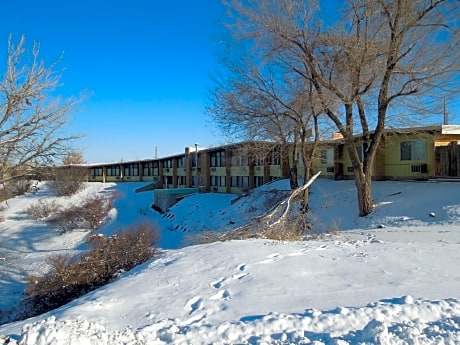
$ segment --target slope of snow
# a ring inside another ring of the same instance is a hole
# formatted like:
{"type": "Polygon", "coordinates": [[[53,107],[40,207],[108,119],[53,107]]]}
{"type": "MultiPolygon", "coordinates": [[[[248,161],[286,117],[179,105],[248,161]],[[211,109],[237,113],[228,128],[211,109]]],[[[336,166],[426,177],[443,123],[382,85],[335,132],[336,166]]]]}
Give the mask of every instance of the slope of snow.
{"type": "Polygon", "coordinates": [[[45,259],[51,255],[63,253],[76,253],[84,243],[88,232],[84,231],[74,231],[62,234],[56,229],[51,228],[44,222],[33,220],[26,212],[27,208],[40,200],[55,201],[64,207],[70,207],[74,204],[79,204],[83,200],[98,193],[104,193],[112,186],[108,184],[96,183],[87,185],[86,188],[72,197],[54,197],[43,182],[37,191],[23,196],[14,198],[0,204],[0,214],[5,219],[0,225],[0,310],[5,309],[15,304],[21,296],[24,289],[24,279],[28,273],[40,274],[46,271],[45,259]]]}
{"type": "MultiPolygon", "coordinates": [[[[116,189],[119,197],[107,223],[100,231],[108,234],[134,222],[153,222],[162,230],[161,245],[164,249],[160,257],[137,267],[109,285],[92,292],[58,309],[32,319],[0,326],[0,334],[8,335],[19,344],[364,344],[460,344],[460,192],[460,184],[423,182],[373,182],[375,212],[364,218],[357,217],[354,182],[319,179],[311,187],[311,208],[318,230],[341,229],[340,235],[327,235],[315,240],[290,243],[256,240],[235,241],[183,247],[183,237],[200,231],[235,227],[246,224],[277,200],[288,195],[288,181],[280,180],[244,196],[213,194],[198,194],[185,198],[163,215],[151,211],[152,193],[134,194],[138,184],[91,184],[85,193],[100,192],[116,189]]],[[[22,273],[43,269],[43,258],[55,252],[84,249],[84,240],[88,233],[78,232],[61,235],[28,218],[21,212],[37,197],[50,197],[44,188],[41,195],[33,194],[13,199],[2,213],[7,220],[0,224],[0,252],[2,256],[1,305],[10,306],[17,302],[24,280],[22,273]],[[10,275],[12,269],[14,260],[17,273],[10,275]]]]}

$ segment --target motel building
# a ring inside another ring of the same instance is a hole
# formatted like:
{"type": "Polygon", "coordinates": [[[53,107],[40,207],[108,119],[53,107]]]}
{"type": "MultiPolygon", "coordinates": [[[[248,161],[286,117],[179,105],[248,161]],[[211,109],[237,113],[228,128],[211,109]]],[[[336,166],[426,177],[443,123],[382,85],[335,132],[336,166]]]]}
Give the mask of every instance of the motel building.
{"type": "MultiPolygon", "coordinates": [[[[162,193],[182,195],[193,192],[243,193],[277,179],[289,177],[289,162],[282,157],[285,153],[278,144],[270,142],[242,142],[211,148],[186,147],[183,153],[166,157],[113,163],[79,165],[78,169],[86,169],[87,181],[92,182],[146,182],[146,186],[139,191],[155,190],[159,199],[162,193]]],[[[422,180],[451,177],[460,177],[460,125],[439,125],[413,128],[390,129],[386,130],[376,156],[374,165],[373,178],[377,180],[422,180]]],[[[335,179],[354,179],[354,174],[352,164],[344,141],[340,135],[334,135],[333,139],[320,141],[316,148],[312,168],[312,174],[321,171],[321,177],[335,179]]],[[[356,135],[356,145],[362,157],[362,140],[356,135]]],[[[298,177],[303,176],[303,164],[299,158],[298,177]]]]}

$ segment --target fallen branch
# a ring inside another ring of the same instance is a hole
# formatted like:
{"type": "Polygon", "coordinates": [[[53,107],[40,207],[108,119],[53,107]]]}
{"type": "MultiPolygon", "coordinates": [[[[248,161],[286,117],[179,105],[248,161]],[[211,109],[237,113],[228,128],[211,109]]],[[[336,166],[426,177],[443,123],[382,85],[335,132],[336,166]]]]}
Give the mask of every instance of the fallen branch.
{"type": "Polygon", "coordinates": [[[278,224],[286,217],[289,212],[289,211],[291,204],[291,200],[296,197],[301,193],[305,191],[316,179],[320,174],[322,172],[320,171],[312,177],[307,183],[293,191],[293,193],[288,197],[287,201],[287,205],[283,213],[278,220],[270,225],[268,226],[273,226],[278,224]]]}
{"type": "Polygon", "coordinates": [[[307,189],[316,179],[320,175],[321,171],[309,179],[307,183],[293,191],[290,196],[279,203],[265,213],[257,217],[250,223],[237,228],[231,231],[239,231],[248,228],[252,227],[255,223],[259,223],[267,221],[267,226],[271,227],[275,225],[280,223],[287,215],[289,211],[291,204],[291,200],[298,196],[301,193],[307,189]],[[275,223],[269,224],[271,218],[283,207],[285,207],[284,211],[280,217],[275,223]]]}

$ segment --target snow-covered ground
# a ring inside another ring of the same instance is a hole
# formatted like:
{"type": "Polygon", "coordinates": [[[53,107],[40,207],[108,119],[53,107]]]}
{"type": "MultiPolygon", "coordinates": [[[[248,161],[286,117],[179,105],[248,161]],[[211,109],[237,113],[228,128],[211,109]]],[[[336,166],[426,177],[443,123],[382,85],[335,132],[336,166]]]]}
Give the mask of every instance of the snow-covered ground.
{"type": "MultiPolygon", "coordinates": [[[[188,196],[162,215],[150,209],[152,193],[135,194],[134,190],[143,184],[104,184],[94,183],[74,198],[55,198],[64,203],[77,202],[86,195],[117,190],[118,198],[109,218],[100,231],[108,235],[131,223],[151,221],[162,230],[160,245],[164,249],[161,256],[126,273],[118,280],[53,311],[32,319],[0,326],[0,333],[9,336],[18,344],[325,344],[460,344],[460,182],[373,182],[375,210],[369,217],[358,218],[354,182],[318,179],[311,188],[311,208],[318,230],[340,229],[340,233],[308,241],[287,243],[264,240],[245,240],[183,247],[186,236],[202,231],[236,227],[247,224],[275,201],[288,194],[288,183],[285,179],[265,186],[244,197],[211,193],[188,196]]],[[[30,203],[42,198],[54,198],[45,187],[35,193],[12,199],[0,214],[6,219],[0,225],[0,309],[11,307],[20,299],[27,272],[45,272],[45,257],[62,252],[77,252],[85,249],[86,232],[76,231],[63,234],[31,219],[24,212],[30,203]]]]}

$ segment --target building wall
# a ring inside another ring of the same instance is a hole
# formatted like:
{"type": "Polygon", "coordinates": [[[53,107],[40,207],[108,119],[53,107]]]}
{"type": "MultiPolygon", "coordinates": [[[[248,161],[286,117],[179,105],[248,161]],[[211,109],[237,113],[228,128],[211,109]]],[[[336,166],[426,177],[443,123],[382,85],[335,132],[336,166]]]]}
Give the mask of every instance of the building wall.
{"type": "Polygon", "coordinates": [[[422,137],[414,135],[406,135],[402,136],[391,136],[386,138],[385,153],[386,151],[385,162],[385,177],[395,179],[414,179],[427,178],[430,176],[434,176],[434,138],[430,137],[422,137]],[[404,159],[401,152],[403,144],[414,146],[417,146],[417,150],[425,150],[419,154],[411,153],[409,159],[404,159]]]}
{"type": "MultiPolygon", "coordinates": [[[[321,171],[321,175],[320,176],[328,178],[335,178],[337,169],[336,162],[339,163],[339,157],[338,159],[337,153],[339,149],[337,144],[330,143],[330,144],[319,145],[312,164],[312,169],[314,173],[321,171]]],[[[340,162],[342,164],[344,162],[340,162]]]]}
{"type": "MultiPolygon", "coordinates": [[[[292,160],[292,150],[283,156],[281,147],[274,147],[272,143],[257,143],[253,146],[249,143],[238,143],[232,145],[203,150],[186,148],[184,154],[160,159],[89,166],[88,180],[101,182],[142,181],[158,181],[158,188],[183,188],[198,187],[202,190],[226,193],[242,193],[281,177],[289,177],[289,164],[288,160],[292,160]],[[142,167],[150,162],[159,166],[154,173],[146,173],[142,167]],[[215,155],[218,151],[225,153],[225,157],[217,165],[215,155]],[[117,166],[119,170],[119,175],[112,173],[117,166]]],[[[421,179],[436,176],[439,172],[439,157],[435,157],[435,147],[448,145],[452,142],[460,140],[460,128],[454,132],[444,133],[439,125],[435,129],[411,131],[386,132],[377,151],[373,169],[373,178],[378,179],[421,179]]],[[[321,177],[340,179],[344,178],[349,179],[355,178],[349,154],[344,141],[340,139],[320,142],[313,159],[312,173],[322,172],[321,177]]],[[[301,179],[304,172],[303,162],[299,158],[298,175],[301,179]]],[[[358,140],[355,145],[361,146],[358,140]]]]}

